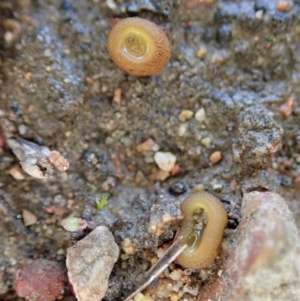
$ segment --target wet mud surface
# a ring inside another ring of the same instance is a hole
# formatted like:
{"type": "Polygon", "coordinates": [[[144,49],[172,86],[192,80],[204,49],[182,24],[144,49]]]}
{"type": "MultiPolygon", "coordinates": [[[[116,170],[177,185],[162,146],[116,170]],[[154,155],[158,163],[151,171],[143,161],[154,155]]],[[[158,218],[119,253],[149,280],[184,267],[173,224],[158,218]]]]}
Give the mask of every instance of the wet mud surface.
{"type": "MultiPolygon", "coordinates": [[[[16,296],[13,286],[17,271],[37,257],[58,261],[64,269],[66,249],[85,233],[71,235],[60,226],[61,220],[68,216],[76,216],[109,227],[118,245],[129,239],[134,247],[134,254],[122,253],[112,273],[106,300],[120,300],[132,289],[136,276],[148,268],[159,247],[171,241],[182,217],[178,208],[180,204],[193,189],[200,186],[217,196],[224,204],[229,216],[228,229],[236,229],[240,219],[240,204],[243,193],[256,190],[277,192],[286,200],[299,228],[300,224],[300,51],[300,1],[289,1],[290,5],[285,11],[280,11],[276,1],[218,1],[210,6],[201,6],[191,9],[179,1],[93,1],[17,0],[0,2],[0,53],[1,57],[0,82],[0,187],[8,207],[1,205],[0,218],[1,237],[0,254],[0,300],[23,300],[16,296]],[[148,77],[136,77],[125,74],[109,59],[106,47],[107,37],[114,19],[137,16],[149,19],[165,29],[172,46],[172,57],[166,67],[156,75],[148,77]],[[6,143],[6,138],[19,137],[60,152],[70,163],[69,171],[56,173],[46,180],[36,180],[18,169],[18,161],[6,143]],[[175,154],[177,167],[168,177],[162,176],[152,157],[157,149],[175,154]],[[22,212],[25,208],[36,216],[36,223],[24,228],[22,212]],[[156,146],[149,150],[137,147],[151,137],[156,146]],[[192,110],[193,116],[183,122],[178,116],[184,110],[192,110]],[[104,197],[108,197],[108,204],[101,211],[96,204],[104,197]],[[211,155],[218,150],[223,158],[214,164],[211,155]]],[[[65,299],[71,294],[66,284],[65,299]]],[[[198,300],[189,293],[186,300],[198,300]]],[[[196,271],[194,277],[205,278],[196,271]]]]}

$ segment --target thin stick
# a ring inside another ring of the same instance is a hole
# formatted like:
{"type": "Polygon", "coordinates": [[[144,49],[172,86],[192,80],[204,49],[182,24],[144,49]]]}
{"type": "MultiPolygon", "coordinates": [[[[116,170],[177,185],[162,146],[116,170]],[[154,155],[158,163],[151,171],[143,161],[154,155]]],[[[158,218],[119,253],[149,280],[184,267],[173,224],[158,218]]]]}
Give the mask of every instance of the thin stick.
{"type": "Polygon", "coordinates": [[[136,294],[137,294],[143,290],[161,274],[169,265],[172,262],[183,252],[188,245],[183,243],[183,237],[178,237],[176,240],[161,258],[153,265],[140,282],[136,290],[127,297],[124,301],[128,301],[133,298],[134,298],[136,294]]]}
{"type": "Polygon", "coordinates": [[[26,236],[29,234],[27,230],[24,226],[16,217],[16,215],[14,211],[8,203],[5,198],[2,191],[0,191],[0,206],[2,206],[6,212],[6,214],[8,218],[9,221],[14,225],[15,229],[18,233],[19,234],[26,236]]]}

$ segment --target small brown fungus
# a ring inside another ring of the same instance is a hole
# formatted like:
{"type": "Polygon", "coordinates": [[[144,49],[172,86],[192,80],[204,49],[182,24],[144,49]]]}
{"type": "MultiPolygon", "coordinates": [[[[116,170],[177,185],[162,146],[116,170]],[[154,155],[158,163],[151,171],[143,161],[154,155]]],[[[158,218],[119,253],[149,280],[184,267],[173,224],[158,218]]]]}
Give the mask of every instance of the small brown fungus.
{"type": "Polygon", "coordinates": [[[176,261],[181,265],[186,268],[201,269],[211,264],[217,256],[219,247],[222,241],[223,233],[228,221],[227,214],[222,203],[217,198],[211,194],[206,192],[199,192],[191,195],[182,203],[181,210],[184,217],[180,228],[177,234],[177,237],[183,237],[183,243],[189,245],[178,257],[176,261]]]}

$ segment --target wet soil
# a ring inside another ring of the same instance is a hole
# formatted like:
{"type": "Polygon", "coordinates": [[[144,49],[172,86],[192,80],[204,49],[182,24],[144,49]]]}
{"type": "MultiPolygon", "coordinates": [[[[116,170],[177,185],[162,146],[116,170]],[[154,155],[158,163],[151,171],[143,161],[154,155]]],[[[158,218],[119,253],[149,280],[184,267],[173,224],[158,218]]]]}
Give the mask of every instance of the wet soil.
{"type": "MultiPolygon", "coordinates": [[[[56,259],[64,268],[66,249],[84,233],[71,235],[59,225],[62,218],[72,215],[109,227],[119,245],[126,238],[130,238],[136,249],[135,255],[121,257],[113,272],[109,291],[106,300],[117,300],[131,289],[136,276],[146,269],[159,246],[171,241],[178,226],[176,223],[167,223],[159,235],[149,231],[149,221],[158,221],[166,211],[176,222],[180,220],[179,203],[199,184],[222,200],[230,217],[229,228],[236,228],[240,217],[239,207],[243,192],[254,190],[269,190],[279,193],[287,202],[295,217],[296,223],[300,227],[300,85],[300,1],[291,1],[287,11],[279,11],[275,1],[219,1],[211,6],[200,6],[189,10],[181,1],[95,1],[16,0],[0,2],[0,51],[1,58],[0,87],[1,96],[0,107],[1,128],[0,135],[0,186],[8,206],[0,212],[1,241],[0,250],[0,300],[19,300],[14,291],[13,284],[17,271],[35,258],[56,259]],[[153,76],[141,78],[127,75],[115,66],[108,56],[106,43],[112,20],[129,16],[138,16],[151,20],[165,29],[172,46],[172,59],[161,72],[153,76]],[[18,161],[4,141],[9,137],[21,137],[58,151],[68,159],[71,169],[44,180],[36,180],[25,174],[21,181],[10,175],[18,161]],[[151,137],[162,151],[171,152],[177,157],[179,171],[162,181],[158,180],[158,169],[153,159],[154,151],[137,152],[137,146],[151,137]],[[204,109],[206,117],[201,123],[194,117],[183,123],[178,118],[182,110],[196,111],[204,109]],[[22,209],[27,209],[37,217],[37,222],[23,230],[22,209]],[[271,117],[258,125],[254,117],[265,109],[271,117]],[[215,151],[222,151],[222,161],[211,164],[210,155],[215,151]],[[97,202],[104,196],[108,196],[108,205],[101,210],[97,209],[97,202]],[[116,89],[122,89],[121,102],[114,98],[116,89]],[[293,103],[292,111],[286,114],[285,103],[293,103]]],[[[66,284],[66,299],[70,293],[66,284]]],[[[189,294],[190,301],[196,299],[189,294]]]]}

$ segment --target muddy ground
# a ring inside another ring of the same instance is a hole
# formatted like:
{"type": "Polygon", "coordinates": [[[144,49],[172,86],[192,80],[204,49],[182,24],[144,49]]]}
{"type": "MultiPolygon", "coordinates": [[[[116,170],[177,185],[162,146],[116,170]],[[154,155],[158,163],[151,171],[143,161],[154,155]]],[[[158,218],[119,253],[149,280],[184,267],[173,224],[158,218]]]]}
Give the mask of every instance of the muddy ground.
{"type": "MultiPolygon", "coordinates": [[[[136,249],[135,255],[121,256],[114,269],[106,300],[117,300],[131,291],[135,277],[148,267],[158,247],[171,240],[178,226],[167,224],[160,237],[149,231],[149,218],[156,222],[166,212],[178,219],[178,205],[196,185],[200,185],[223,201],[229,214],[229,228],[236,228],[240,218],[240,202],[244,191],[269,190],[279,193],[287,202],[295,216],[296,223],[300,227],[300,49],[300,1],[285,1],[289,5],[279,8],[276,1],[218,1],[210,6],[200,6],[190,9],[181,1],[103,1],[17,0],[0,2],[1,99],[0,106],[1,129],[0,136],[0,187],[11,209],[0,211],[1,244],[0,249],[0,300],[22,300],[14,293],[13,284],[17,271],[36,258],[56,259],[64,268],[66,248],[84,234],[78,233],[72,236],[60,226],[60,220],[70,215],[80,217],[108,227],[112,232],[118,245],[126,238],[130,238],[136,249]],[[108,56],[106,43],[112,19],[137,16],[149,19],[164,28],[172,45],[172,58],[165,68],[154,76],[140,78],[127,75],[115,66],[108,56]],[[59,172],[45,180],[36,180],[22,172],[19,180],[18,161],[4,141],[9,137],[21,137],[60,152],[68,159],[71,168],[66,172],[59,172]],[[138,151],[136,147],[149,138],[153,139],[161,151],[170,152],[176,156],[178,167],[168,179],[160,179],[160,173],[153,159],[154,151],[138,151]],[[204,108],[205,118],[199,121],[194,116],[184,122],[179,121],[181,110],[190,110],[194,113],[204,108]],[[37,221],[23,231],[22,209],[27,209],[37,217],[37,221]],[[222,152],[222,160],[213,165],[209,156],[216,151],[222,152]],[[104,196],[108,196],[108,204],[100,211],[96,203],[104,196]],[[121,100],[116,95],[116,89],[121,89],[121,100]],[[154,204],[158,213],[149,212],[154,204]]],[[[66,284],[65,299],[71,294],[66,284]]],[[[187,294],[187,300],[197,300],[191,295],[187,294]]]]}

